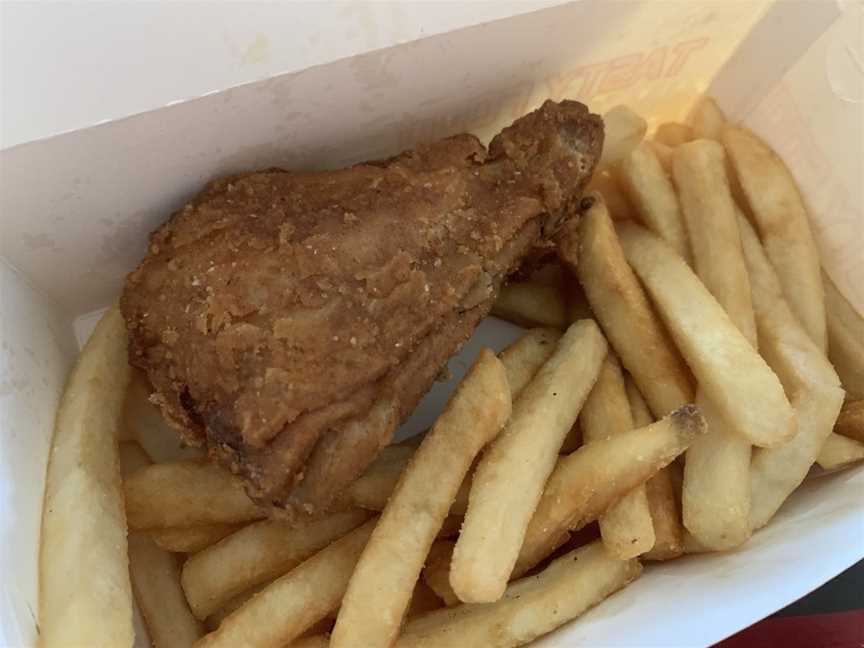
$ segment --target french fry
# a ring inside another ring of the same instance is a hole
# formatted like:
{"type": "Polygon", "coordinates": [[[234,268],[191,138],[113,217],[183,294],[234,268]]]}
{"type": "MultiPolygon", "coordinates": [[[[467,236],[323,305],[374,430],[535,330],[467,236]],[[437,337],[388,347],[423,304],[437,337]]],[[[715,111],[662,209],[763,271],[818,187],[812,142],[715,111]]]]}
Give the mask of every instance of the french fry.
{"type": "Polygon", "coordinates": [[[797,420],[797,435],[779,447],[754,451],[751,466],[751,503],[750,522],[753,529],[761,528],[770,520],[786,499],[800,484],[817,458],[838,416],[844,397],[837,375],[822,351],[807,334],[787,303],[778,277],[750,224],[743,217],[738,221],[750,278],[759,339],[760,351],[777,374],[791,397],[797,420]]]}
{"type": "Polygon", "coordinates": [[[228,524],[214,524],[189,527],[180,527],[150,530],[150,536],[161,549],[176,553],[196,553],[212,545],[239,530],[243,526],[228,524]]]}
{"type": "Polygon", "coordinates": [[[860,461],[864,460],[864,443],[849,438],[832,432],[826,439],[817,458],[818,465],[825,470],[838,470],[860,461]]]}
{"type": "Polygon", "coordinates": [[[372,514],[359,510],[334,513],[321,519],[294,528],[286,522],[276,519],[258,521],[243,528],[214,545],[192,556],[185,562],[182,573],[182,584],[191,608],[196,617],[202,620],[218,610],[235,596],[255,586],[283,575],[306,559],[364,522],[372,514]]]}
{"type": "Polygon", "coordinates": [[[347,589],[331,637],[332,648],[356,646],[389,648],[395,640],[429,550],[472,463],[483,447],[496,437],[511,415],[510,387],[504,367],[491,350],[484,348],[402,474],[358,562],[347,589]],[[400,560],[392,560],[396,553],[400,560]]]}
{"type": "Polygon", "coordinates": [[[626,220],[635,218],[635,209],[612,172],[608,169],[595,170],[585,192],[598,193],[602,196],[611,217],[615,220],[626,220]]]}
{"type": "Polygon", "coordinates": [[[828,356],[840,377],[841,382],[849,397],[864,400],[864,319],[840,292],[824,270],[822,274],[825,294],[829,343],[828,356]]]}
{"type": "MultiPolygon", "coordinates": [[[[585,442],[590,443],[634,428],[620,365],[613,353],[608,353],[597,380],[580,413],[580,421],[585,442]]],[[[644,486],[638,486],[623,497],[600,517],[599,524],[603,544],[612,556],[625,560],[633,558],[650,550],[655,544],[654,527],[644,486]]]]}
{"type": "Polygon", "coordinates": [[[634,380],[632,375],[628,374],[624,376],[625,382],[625,389],[630,407],[634,427],[638,428],[648,426],[656,421],[643,395],[634,380]]]}
{"type": "Polygon", "coordinates": [[[706,96],[702,96],[694,105],[688,117],[687,122],[691,125],[694,138],[719,140],[721,136],[723,128],[726,122],[725,116],[716,101],[712,97],[706,96]]]}
{"type": "Polygon", "coordinates": [[[576,617],[636,579],[640,575],[641,567],[637,560],[621,561],[609,556],[599,541],[570,552],[553,562],[540,574],[512,583],[499,601],[490,605],[472,604],[442,609],[428,614],[408,623],[395,644],[395,648],[440,648],[456,646],[481,646],[491,648],[507,648],[525,644],[576,617]]]}
{"type": "Polygon", "coordinates": [[[679,348],[699,381],[700,388],[715,405],[719,414],[734,433],[761,447],[778,446],[793,437],[796,431],[794,414],[778,377],[753,348],[710,293],[670,246],[643,228],[629,224],[621,224],[619,235],[626,257],[652,298],[679,348]]]}
{"type": "Polygon", "coordinates": [[[132,646],[134,636],[123,495],[119,467],[117,435],[122,422],[123,402],[130,373],[125,325],[118,308],[114,305],[103,316],[80,355],[67,383],[57,414],[47,473],[41,532],[39,625],[41,646],[47,648],[71,646],[132,646]]]}
{"type": "Polygon", "coordinates": [[[626,106],[620,105],[609,110],[603,117],[605,134],[603,149],[599,166],[603,167],[614,164],[628,156],[633,149],[637,147],[644,137],[647,127],[647,122],[639,115],[626,106]]]}
{"type": "Polygon", "coordinates": [[[301,638],[291,643],[288,648],[328,648],[330,644],[330,637],[326,634],[320,634],[301,638]]]}
{"type": "MultiPolygon", "coordinates": [[[[208,631],[212,631],[219,627],[222,622],[226,618],[241,607],[255,595],[271,584],[272,580],[252,588],[234,597],[214,613],[207,618],[204,623],[208,631]]],[[[314,626],[306,632],[313,634],[314,626]]],[[[328,631],[332,624],[325,629],[328,631]]],[[[320,623],[326,622],[326,619],[320,623]]]]}
{"type": "Polygon", "coordinates": [[[518,555],[528,523],[541,497],[543,486],[554,467],[562,442],[575,421],[583,403],[596,379],[608,346],[596,324],[589,319],[572,324],[560,340],[553,354],[515,401],[510,423],[486,452],[475,470],[464,523],[454,551],[450,578],[452,587],[463,602],[489,602],[497,600],[503,593],[518,555]]]}
{"type": "Polygon", "coordinates": [[[670,146],[661,142],[650,140],[648,142],[655,154],[661,166],[668,176],[672,176],[673,169],[672,168],[673,163],[674,149],[670,146]]]}
{"type": "MultiPolygon", "coordinates": [[[[722,145],[712,140],[700,139],[681,145],[675,150],[673,171],[694,254],[694,266],[699,277],[753,348],[758,346],[749,279],[738,230],[737,210],[730,191],[725,168],[725,154],[722,145]]],[[[726,550],[741,544],[750,537],[749,514],[750,503],[749,478],[751,447],[748,440],[730,431],[709,397],[701,390],[695,399],[708,424],[708,433],[695,441],[688,450],[682,495],[683,523],[702,545],[717,550],[726,550]]]]}
{"type": "Polygon", "coordinates": [[[330,613],[338,609],[357,561],[377,521],[377,516],[339,539],[273,582],[224,619],[216,630],[206,635],[196,644],[196,648],[251,646],[280,646],[289,644],[330,613]]]}
{"type": "Polygon", "coordinates": [[[674,148],[686,143],[694,139],[693,129],[690,125],[678,122],[667,122],[659,125],[654,135],[654,140],[667,146],[674,148]]]}
{"type": "Polygon", "coordinates": [[[839,434],[858,441],[864,444],[864,400],[851,401],[847,400],[843,406],[835,424],[834,431],[839,434]]]}
{"type": "Polygon", "coordinates": [[[768,257],[775,268],[790,308],[819,348],[826,351],[827,343],[825,303],[817,248],[811,230],[807,212],[792,174],[776,153],[762,140],[745,128],[728,125],[723,130],[722,139],[748,203],[768,257]]]}
{"type": "Polygon", "coordinates": [[[705,431],[705,421],[693,405],[683,407],[657,422],[584,445],[574,453],[561,459],[547,482],[542,498],[530,522],[514,573],[519,576],[533,567],[549,554],[565,532],[578,530],[596,519],[634,488],[645,482],[687,449],[694,438],[705,431]]]}
{"type": "Polygon", "coordinates": [[[460,601],[450,585],[449,578],[452,555],[455,542],[447,540],[439,540],[434,543],[430,549],[422,574],[422,579],[443,601],[446,606],[458,605],[460,601]]]}
{"type": "Polygon", "coordinates": [[[630,200],[634,205],[640,221],[649,229],[665,241],[688,263],[693,262],[684,221],[675,191],[669,178],[666,174],[651,145],[646,142],[638,147],[618,165],[618,178],[630,200]]]}
{"type": "Polygon", "coordinates": [[[241,480],[219,466],[192,461],[184,461],[165,464],[155,464],[138,471],[124,482],[127,514],[130,529],[137,530],[210,524],[235,524],[265,517],[265,511],[253,503],[244,490],[241,480]]]}
{"type": "Polygon", "coordinates": [[[688,369],[649,303],[644,291],[625,258],[612,222],[601,198],[592,194],[593,204],[583,215],[578,224],[572,222],[566,226],[559,240],[558,252],[565,264],[576,273],[600,325],[622,364],[631,374],[657,414],[664,415],[694,399],[694,389],[688,369]]]}
{"type": "Polygon", "coordinates": [[[491,314],[496,317],[524,326],[543,326],[563,330],[568,324],[568,310],[564,296],[558,287],[529,282],[519,282],[508,284],[502,287],[496,301],[493,306],[491,314]]]}
{"type": "Polygon", "coordinates": [[[530,329],[522,336],[503,350],[498,356],[504,366],[513,402],[552,354],[561,335],[558,331],[551,329],[541,329],[530,329]]]}

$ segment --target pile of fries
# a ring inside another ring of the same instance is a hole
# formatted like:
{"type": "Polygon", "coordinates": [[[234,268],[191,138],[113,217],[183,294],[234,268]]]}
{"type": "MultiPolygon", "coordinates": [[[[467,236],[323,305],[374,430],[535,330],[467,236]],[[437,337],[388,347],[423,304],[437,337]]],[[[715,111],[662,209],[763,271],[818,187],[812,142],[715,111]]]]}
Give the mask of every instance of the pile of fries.
{"type": "Polygon", "coordinates": [[[787,167],[757,135],[727,122],[713,100],[699,101],[687,124],[665,123],[647,140],[645,120],[623,106],[606,115],[607,146],[580,216],[564,227],[555,260],[528,280],[505,287],[494,313],[532,328],[499,354],[483,350],[427,434],[386,448],[330,515],[293,528],[250,501],[238,479],[179,443],[147,400],[146,386],[127,366],[123,321],[115,307],[106,314],[83,351],[61,404],[48,475],[41,555],[41,632],[44,646],[133,644],[133,590],[154,647],[505,647],[523,645],[578,616],[639,577],[644,563],[739,547],[768,522],[811,470],[837,470],[864,459],[864,321],[822,271],[802,198],[787,167]]]}

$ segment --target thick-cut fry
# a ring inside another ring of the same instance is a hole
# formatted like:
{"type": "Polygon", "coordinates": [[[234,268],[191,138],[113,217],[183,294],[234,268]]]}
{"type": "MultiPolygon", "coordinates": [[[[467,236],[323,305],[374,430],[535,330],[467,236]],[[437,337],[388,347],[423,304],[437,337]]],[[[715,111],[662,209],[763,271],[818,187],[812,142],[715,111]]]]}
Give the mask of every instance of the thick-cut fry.
{"type": "Polygon", "coordinates": [[[519,552],[526,529],[542,493],[544,483],[553,469],[563,440],[575,421],[586,397],[595,382],[608,346],[596,324],[590,320],[582,320],[570,326],[559,342],[552,356],[523,391],[515,403],[511,420],[494,444],[487,450],[475,471],[464,522],[454,553],[450,577],[452,587],[463,602],[489,602],[497,600],[503,593],[519,552]]]}
{"type": "Polygon", "coordinates": [[[785,389],[791,396],[797,419],[797,433],[793,439],[776,448],[755,450],[751,466],[751,528],[757,529],[765,525],[804,478],[816,459],[836,420],[843,402],[844,392],[839,386],[839,379],[822,351],[806,333],[784,298],[780,282],[752,227],[742,217],[739,224],[750,277],[761,352],[783,383],[785,389]]]}
{"type": "Polygon", "coordinates": [[[348,648],[355,646],[390,648],[396,637],[429,550],[472,463],[483,447],[498,435],[510,416],[511,408],[510,388],[504,367],[491,350],[484,349],[449,401],[445,409],[425,438],[400,478],[357,564],[344,597],[331,638],[332,648],[348,648]]]}
{"type": "Polygon", "coordinates": [[[265,511],[253,503],[244,490],[241,480],[219,466],[192,461],[184,461],[167,464],[156,464],[136,472],[124,483],[127,514],[130,529],[136,530],[209,524],[239,523],[264,517],[265,511]]]}
{"type": "Polygon", "coordinates": [[[182,574],[182,584],[190,605],[197,618],[204,619],[219,609],[235,596],[254,586],[281,576],[321,549],[363,523],[371,515],[367,511],[356,510],[332,514],[322,519],[296,527],[279,520],[264,520],[248,525],[220,542],[190,557],[185,563],[182,574]]]}
{"type": "Polygon", "coordinates": [[[849,397],[864,400],[864,319],[839,291],[828,275],[822,271],[827,313],[827,328],[829,340],[829,358],[834,366],[849,397]]]}
{"type": "Polygon", "coordinates": [[[843,406],[835,424],[834,431],[839,434],[858,441],[864,444],[864,400],[851,401],[847,400],[843,406]]]}
{"type": "Polygon", "coordinates": [[[602,201],[598,196],[592,195],[595,204],[581,217],[577,230],[576,223],[567,224],[559,240],[558,252],[562,259],[577,275],[600,325],[624,367],[632,374],[640,389],[646,396],[654,412],[661,416],[685,404],[693,402],[694,392],[689,371],[650,305],[642,287],[625,259],[612,222],[602,201]]]}
{"type": "Polygon", "coordinates": [[[791,309],[818,347],[825,351],[827,346],[825,303],[817,248],[811,230],[807,212],[792,174],[776,153],[762,140],[745,128],[728,125],[723,129],[722,140],[729,155],[769,258],[776,271],[791,309]]]}
{"type": "MultiPolygon", "coordinates": [[[[675,150],[673,171],[694,254],[695,269],[699,277],[754,349],[758,346],[749,280],[738,229],[737,211],[726,176],[724,148],[717,141],[701,139],[681,145],[675,150]]],[[[748,440],[731,432],[709,398],[700,390],[696,401],[708,424],[708,433],[695,441],[687,452],[682,501],[683,523],[703,545],[719,551],[741,545],[750,535],[749,516],[750,498],[748,477],[752,450],[748,440]]]]}
{"type": "Polygon", "coordinates": [[[510,585],[501,600],[491,605],[464,605],[435,611],[408,623],[395,645],[396,648],[446,648],[461,647],[508,648],[523,645],[576,617],[637,578],[642,570],[637,560],[621,561],[608,555],[600,542],[595,542],[566,554],[553,562],[541,574],[523,579],[510,585]]]}
{"type": "Polygon", "coordinates": [[[252,646],[283,646],[293,641],[319,621],[338,608],[356,563],[377,521],[376,517],[325,548],[266,587],[225,619],[214,632],[206,635],[196,644],[196,648],[252,646]]]}
{"type": "Polygon", "coordinates": [[[729,318],[727,314],[688,267],[667,244],[643,228],[629,224],[622,224],[619,234],[625,254],[653,300],[682,353],[699,381],[700,387],[716,406],[718,412],[734,432],[756,445],[767,447],[780,445],[794,436],[796,430],[793,412],[778,378],[729,318]]]}
{"type": "Polygon", "coordinates": [[[586,192],[597,193],[601,195],[612,219],[617,220],[626,220],[635,218],[635,209],[626,194],[621,187],[611,170],[607,169],[601,169],[595,171],[587,187],[586,192]]]}
{"type": "Polygon", "coordinates": [[[686,124],[678,122],[667,122],[659,125],[654,135],[655,140],[667,146],[674,148],[686,143],[694,139],[692,127],[686,124]]]}
{"type": "Polygon", "coordinates": [[[827,438],[824,443],[817,458],[817,462],[822,469],[829,470],[837,470],[848,466],[854,463],[864,460],[864,443],[849,438],[832,432],[827,438]]]}
{"type": "Polygon", "coordinates": [[[161,548],[167,551],[178,553],[196,553],[212,545],[242,528],[242,525],[222,524],[215,524],[211,525],[202,525],[190,527],[182,527],[158,529],[151,530],[150,535],[154,542],[161,548]]]}
{"type": "Polygon", "coordinates": [[[723,128],[726,122],[725,116],[717,103],[712,97],[704,96],[697,101],[691,111],[688,117],[687,122],[691,125],[694,138],[698,138],[719,140],[721,136],[723,128]]]}
{"type": "Polygon", "coordinates": [[[129,646],[133,643],[132,598],[129,576],[125,517],[118,459],[117,434],[122,421],[123,402],[130,373],[127,357],[125,325],[118,308],[114,306],[103,316],[83,350],[69,379],[57,414],[47,474],[43,509],[40,560],[40,645],[46,648],[71,646],[129,646]]]}
{"type": "MultiPolygon", "coordinates": [[[[597,380],[580,413],[580,422],[585,443],[590,443],[634,428],[621,369],[616,357],[610,352],[604,362],[597,380]]],[[[654,527],[644,486],[638,486],[609,508],[599,519],[599,524],[602,540],[610,554],[622,560],[633,558],[650,550],[654,545],[655,540],[654,527]]]]}
{"type": "Polygon", "coordinates": [[[618,165],[618,178],[636,209],[640,221],[648,228],[665,241],[688,263],[692,262],[692,257],[684,221],[674,189],[670,180],[659,161],[651,145],[646,142],[639,146],[618,165]]]}
{"type": "Polygon", "coordinates": [[[554,352],[557,343],[562,335],[556,330],[539,328],[530,330],[502,351],[498,356],[504,366],[513,402],[519,396],[525,387],[554,352]]]}
{"type": "Polygon", "coordinates": [[[643,140],[647,127],[647,121],[626,106],[620,105],[609,110],[604,116],[604,144],[599,166],[603,167],[614,164],[625,158],[643,140]]]}
{"type": "Polygon", "coordinates": [[[572,454],[562,459],[548,481],[541,500],[527,530],[514,575],[522,574],[546,557],[565,531],[579,529],[594,520],[635,487],[645,482],[687,449],[694,438],[705,431],[705,421],[693,405],[683,407],[655,423],[587,444],[572,454]]]}
{"type": "Polygon", "coordinates": [[[569,321],[567,304],[563,294],[558,287],[529,282],[518,282],[506,285],[502,288],[492,310],[493,316],[524,326],[544,326],[562,330],[566,327],[569,321]]]}
{"type": "Polygon", "coordinates": [[[422,575],[424,581],[444,602],[448,607],[461,603],[450,585],[449,578],[452,555],[455,542],[447,540],[439,540],[434,543],[430,549],[422,575]]]}

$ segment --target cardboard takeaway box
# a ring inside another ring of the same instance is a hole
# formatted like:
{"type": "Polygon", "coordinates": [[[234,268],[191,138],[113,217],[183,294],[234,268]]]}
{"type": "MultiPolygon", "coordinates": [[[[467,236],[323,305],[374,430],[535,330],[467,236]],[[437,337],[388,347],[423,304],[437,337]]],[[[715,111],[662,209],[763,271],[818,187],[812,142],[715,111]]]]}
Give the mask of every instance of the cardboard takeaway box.
{"type": "MultiPolygon", "coordinates": [[[[463,28],[450,24],[444,33],[333,61],[324,37],[320,57],[304,53],[310,67],[2,151],[0,206],[0,593],[0,645],[34,645],[38,612],[37,556],[43,483],[54,413],[69,368],[97,313],[117,296],[124,276],[144,253],[146,235],[212,177],[273,165],[306,169],[338,166],[391,154],[422,141],[465,130],[487,137],[546,98],[578,98],[598,113],[625,102],[656,123],[684,117],[696,94],[711,91],[732,118],[742,120],[769,140],[792,167],[809,202],[826,269],[858,310],[864,310],[864,126],[860,4],[825,2],[597,2],[587,0],[526,12],[524,6],[502,19],[463,28]]],[[[774,521],[739,551],[723,555],[697,556],[649,567],[642,579],[583,617],[539,642],[541,646],[700,646],[712,644],[802,596],[864,556],[864,469],[809,480],[788,502],[774,521]]],[[[456,379],[482,343],[500,346],[515,335],[514,327],[489,320],[450,366],[456,379]]],[[[446,397],[447,385],[435,387],[401,434],[409,434],[430,421],[446,397]]]]}

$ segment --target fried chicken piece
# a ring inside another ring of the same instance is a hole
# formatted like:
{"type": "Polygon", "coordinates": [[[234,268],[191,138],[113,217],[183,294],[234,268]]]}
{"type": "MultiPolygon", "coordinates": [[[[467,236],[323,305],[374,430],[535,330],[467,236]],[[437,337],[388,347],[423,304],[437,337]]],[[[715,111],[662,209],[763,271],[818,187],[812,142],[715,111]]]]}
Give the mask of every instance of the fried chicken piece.
{"type": "Polygon", "coordinates": [[[289,517],[324,512],[344,487],[363,472],[491,307],[498,287],[526,255],[547,242],[560,221],[576,204],[601,152],[603,134],[602,120],[577,102],[545,103],[542,108],[520,119],[493,139],[487,152],[475,136],[458,135],[392,158],[335,171],[305,173],[270,170],[216,180],[151,236],[148,256],[128,278],[120,304],[130,332],[130,363],[146,371],[164,415],[193,444],[207,444],[211,456],[246,478],[252,497],[286,510],[289,517]]]}

